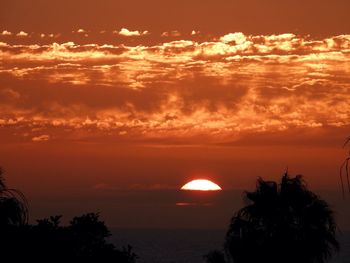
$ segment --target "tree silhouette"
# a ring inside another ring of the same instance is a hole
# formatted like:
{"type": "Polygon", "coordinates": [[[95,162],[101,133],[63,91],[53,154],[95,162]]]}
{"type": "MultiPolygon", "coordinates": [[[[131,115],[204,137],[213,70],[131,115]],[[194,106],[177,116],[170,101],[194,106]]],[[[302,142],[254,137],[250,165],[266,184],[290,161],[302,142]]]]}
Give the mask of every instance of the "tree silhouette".
{"type": "Polygon", "coordinates": [[[89,213],[78,217],[74,217],[67,226],[61,226],[61,216],[52,216],[47,219],[38,220],[36,225],[30,227],[29,231],[26,233],[30,240],[30,243],[25,242],[22,247],[22,251],[26,251],[26,256],[30,255],[30,258],[42,262],[65,262],[69,261],[82,262],[108,262],[135,263],[137,256],[131,250],[130,246],[121,250],[115,248],[113,244],[107,242],[106,238],[110,236],[110,232],[103,221],[99,220],[99,215],[96,213],[89,213]]]}
{"type": "MultiPolygon", "coordinates": [[[[343,178],[343,172],[345,172],[346,181],[347,183],[347,187],[350,194],[350,185],[349,172],[350,154],[350,148],[348,154],[348,155],[343,162],[340,167],[340,178],[342,190],[343,198],[345,197],[344,185],[343,178]]],[[[348,137],[345,142],[343,146],[344,148],[348,145],[350,144],[350,137],[348,137]]]]}
{"type": "Polygon", "coordinates": [[[204,260],[205,259],[207,263],[224,263],[226,262],[224,253],[220,251],[216,250],[213,250],[204,256],[204,260]]]}
{"type": "Polygon", "coordinates": [[[52,216],[45,219],[37,220],[37,224],[33,225],[28,224],[28,209],[27,202],[23,194],[18,190],[7,188],[3,176],[3,172],[0,168],[0,260],[6,262],[61,262],[102,262],[135,263],[137,257],[133,252],[130,246],[122,249],[118,249],[106,240],[111,234],[104,222],[100,220],[98,213],[89,213],[73,218],[67,226],[61,226],[61,216],[52,216]]]}
{"type": "Polygon", "coordinates": [[[316,195],[307,189],[307,187],[301,176],[291,178],[285,173],[279,186],[276,182],[271,182],[258,179],[256,190],[252,192],[246,192],[245,197],[247,205],[238,211],[233,217],[226,235],[225,248],[226,252],[235,263],[242,263],[265,262],[274,263],[281,262],[290,263],[294,262],[305,263],[322,263],[329,259],[334,251],[338,250],[339,245],[336,239],[336,226],[332,211],[326,202],[322,200],[316,195]]]}
{"type": "Polygon", "coordinates": [[[15,189],[8,188],[3,177],[4,173],[3,169],[0,166],[0,212],[1,210],[0,217],[0,227],[15,226],[25,225],[28,221],[28,204],[26,199],[24,195],[19,191],[15,189]]]}

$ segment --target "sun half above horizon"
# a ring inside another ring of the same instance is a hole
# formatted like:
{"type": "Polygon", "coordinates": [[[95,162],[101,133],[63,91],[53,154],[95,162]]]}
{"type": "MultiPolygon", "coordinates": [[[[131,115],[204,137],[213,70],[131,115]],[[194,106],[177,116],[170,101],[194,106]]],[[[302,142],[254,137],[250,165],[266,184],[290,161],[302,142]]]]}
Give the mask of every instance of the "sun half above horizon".
{"type": "Polygon", "coordinates": [[[219,185],[209,180],[205,179],[195,179],[197,180],[193,180],[187,183],[181,187],[181,190],[191,190],[208,191],[221,191],[222,189],[219,185]]]}

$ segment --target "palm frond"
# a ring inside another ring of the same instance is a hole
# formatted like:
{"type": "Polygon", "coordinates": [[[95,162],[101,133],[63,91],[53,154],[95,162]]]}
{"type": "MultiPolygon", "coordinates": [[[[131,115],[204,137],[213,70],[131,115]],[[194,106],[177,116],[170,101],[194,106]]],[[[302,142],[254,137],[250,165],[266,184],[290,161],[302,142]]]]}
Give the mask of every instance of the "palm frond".
{"type": "Polygon", "coordinates": [[[326,201],[322,200],[314,193],[308,189],[307,185],[302,176],[291,177],[286,173],[282,178],[280,185],[276,183],[258,179],[255,191],[251,192],[245,192],[248,204],[235,213],[232,219],[226,235],[225,245],[225,249],[235,263],[246,262],[262,262],[279,263],[283,257],[285,262],[289,263],[300,262],[315,262],[324,263],[332,256],[335,251],[339,249],[339,244],[336,238],[337,226],[335,221],[333,212],[326,201]]]}
{"type": "MultiPolygon", "coordinates": [[[[340,180],[342,191],[343,198],[345,198],[344,180],[343,177],[345,171],[345,174],[346,182],[349,194],[350,194],[350,182],[349,175],[350,171],[349,171],[350,153],[350,149],[348,155],[348,156],[343,162],[340,167],[340,173],[339,171],[340,180]]],[[[350,144],[350,135],[345,141],[343,145],[343,148],[350,144]]]]}
{"type": "Polygon", "coordinates": [[[347,137],[343,145],[343,149],[344,148],[350,143],[350,136],[348,137],[347,137]]]}
{"type": "Polygon", "coordinates": [[[16,189],[8,188],[5,183],[4,176],[4,171],[0,166],[0,198],[2,202],[3,208],[7,211],[1,211],[3,218],[8,217],[8,220],[3,220],[12,224],[19,225],[23,225],[28,223],[29,215],[28,209],[29,205],[26,198],[22,192],[16,189]]]}

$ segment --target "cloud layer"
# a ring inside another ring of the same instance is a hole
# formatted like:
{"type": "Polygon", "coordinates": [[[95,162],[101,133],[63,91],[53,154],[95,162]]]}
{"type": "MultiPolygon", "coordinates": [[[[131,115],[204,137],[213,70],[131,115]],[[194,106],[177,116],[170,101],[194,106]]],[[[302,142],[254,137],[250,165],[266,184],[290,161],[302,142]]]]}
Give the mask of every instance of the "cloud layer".
{"type": "MultiPolygon", "coordinates": [[[[137,45],[121,44],[77,44],[73,42],[45,44],[12,44],[0,42],[2,63],[0,67],[0,126],[3,130],[16,129],[16,133],[34,141],[44,141],[62,138],[69,138],[68,134],[75,138],[116,138],[120,140],[136,139],[140,140],[163,139],[206,140],[217,142],[232,140],[246,134],[287,131],[296,128],[344,127],[350,124],[350,35],[341,35],[323,39],[314,39],[291,34],[251,36],[240,33],[232,33],[206,39],[180,39],[167,42],[167,37],[159,44],[149,45],[145,42],[137,45]]],[[[131,31],[123,29],[116,33],[126,36],[148,35],[148,31],[131,31]]],[[[8,31],[4,30],[2,35],[9,37],[8,31]]]]}

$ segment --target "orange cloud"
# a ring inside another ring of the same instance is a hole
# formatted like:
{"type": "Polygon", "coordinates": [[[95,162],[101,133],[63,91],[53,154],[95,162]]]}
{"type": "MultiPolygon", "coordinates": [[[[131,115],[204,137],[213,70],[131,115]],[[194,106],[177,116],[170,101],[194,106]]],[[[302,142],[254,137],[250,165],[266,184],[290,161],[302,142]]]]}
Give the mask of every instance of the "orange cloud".
{"type": "Polygon", "coordinates": [[[181,36],[181,32],[178,31],[178,30],[175,30],[171,31],[166,31],[161,34],[162,37],[170,37],[168,36],[173,37],[177,37],[181,36]]]}
{"type": "Polygon", "coordinates": [[[16,34],[16,36],[21,37],[27,37],[29,34],[23,31],[20,31],[20,32],[16,34]]]}
{"type": "Polygon", "coordinates": [[[5,36],[9,36],[12,35],[12,32],[5,30],[3,30],[1,34],[1,35],[5,36]]]}
{"type": "Polygon", "coordinates": [[[34,142],[40,142],[47,141],[51,138],[50,137],[49,135],[41,135],[39,136],[33,137],[32,140],[34,142]]]}
{"type": "Polygon", "coordinates": [[[239,45],[240,44],[244,43],[247,39],[247,38],[243,33],[239,32],[237,33],[232,33],[225,35],[219,39],[223,42],[226,43],[234,42],[239,45]]]}
{"type": "Polygon", "coordinates": [[[192,30],[191,33],[191,35],[197,35],[201,32],[198,31],[192,30]]]}
{"type": "Polygon", "coordinates": [[[149,34],[149,32],[147,30],[143,31],[137,31],[139,30],[131,31],[125,28],[123,28],[118,32],[119,31],[114,31],[115,34],[119,34],[120,35],[129,37],[132,36],[140,36],[149,34]]]}
{"type": "Polygon", "coordinates": [[[120,140],[161,140],[168,137],[173,140],[204,139],[208,142],[222,142],[236,139],[251,133],[286,132],[295,129],[324,129],[350,126],[350,67],[350,35],[343,35],[322,39],[312,39],[291,34],[250,36],[239,33],[232,33],[210,40],[203,41],[185,40],[167,41],[154,45],[140,44],[133,46],[122,44],[77,44],[73,42],[48,44],[17,45],[0,42],[1,56],[5,65],[0,69],[0,79],[4,86],[0,93],[1,128],[15,127],[26,132],[33,129],[49,134],[56,132],[54,139],[101,138],[114,138],[120,140]]]}

